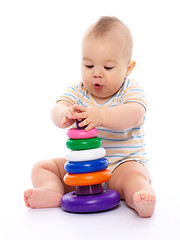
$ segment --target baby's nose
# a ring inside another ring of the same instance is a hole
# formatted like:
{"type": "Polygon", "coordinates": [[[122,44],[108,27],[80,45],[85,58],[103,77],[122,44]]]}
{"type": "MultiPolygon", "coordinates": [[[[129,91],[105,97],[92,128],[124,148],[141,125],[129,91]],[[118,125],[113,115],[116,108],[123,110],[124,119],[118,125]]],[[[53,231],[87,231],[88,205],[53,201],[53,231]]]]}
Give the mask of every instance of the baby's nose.
{"type": "Polygon", "coordinates": [[[93,77],[98,78],[104,77],[103,76],[103,75],[100,69],[101,68],[95,68],[93,73],[93,77]]]}

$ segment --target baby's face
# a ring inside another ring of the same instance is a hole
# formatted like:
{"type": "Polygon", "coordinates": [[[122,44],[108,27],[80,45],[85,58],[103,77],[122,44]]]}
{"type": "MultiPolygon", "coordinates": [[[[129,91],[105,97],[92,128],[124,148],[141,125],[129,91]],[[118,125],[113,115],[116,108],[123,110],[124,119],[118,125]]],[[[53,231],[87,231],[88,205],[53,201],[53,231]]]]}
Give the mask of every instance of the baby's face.
{"type": "Polygon", "coordinates": [[[128,63],[127,59],[125,58],[124,47],[125,42],[112,34],[107,35],[109,36],[95,38],[94,36],[87,37],[87,36],[83,39],[82,48],[82,80],[84,84],[86,89],[91,93],[97,102],[102,103],[106,101],[119,90],[123,83],[127,69],[128,63]]]}

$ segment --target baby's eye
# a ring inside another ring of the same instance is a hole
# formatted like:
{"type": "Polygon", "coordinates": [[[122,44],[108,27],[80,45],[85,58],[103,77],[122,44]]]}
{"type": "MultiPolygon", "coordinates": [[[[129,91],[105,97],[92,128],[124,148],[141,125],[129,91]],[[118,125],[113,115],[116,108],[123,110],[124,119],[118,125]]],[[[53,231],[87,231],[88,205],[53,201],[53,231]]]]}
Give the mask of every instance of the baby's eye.
{"type": "Polygon", "coordinates": [[[107,70],[110,70],[114,68],[115,67],[110,67],[105,66],[103,67],[107,70]]]}
{"type": "Polygon", "coordinates": [[[86,65],[84,66],[90,69],[94,67],[94,65],[86,65]]]}

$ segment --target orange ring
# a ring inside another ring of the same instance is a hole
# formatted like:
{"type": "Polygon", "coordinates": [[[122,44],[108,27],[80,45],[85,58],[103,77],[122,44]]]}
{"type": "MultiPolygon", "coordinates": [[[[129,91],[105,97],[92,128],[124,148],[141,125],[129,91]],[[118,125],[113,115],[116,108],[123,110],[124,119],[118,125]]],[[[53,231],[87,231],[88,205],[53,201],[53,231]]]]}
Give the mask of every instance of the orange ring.
{"type": "Polygon", "coordinates": [[[80,186],[93,185],[102,183],[108,181],[111,177],[111,171],[107,169],[104,170],[96,172],[89,173],[77,174],[73,174],[67,173],[64,177],[64,181],[67,185],[74,186],[80,186]]]}

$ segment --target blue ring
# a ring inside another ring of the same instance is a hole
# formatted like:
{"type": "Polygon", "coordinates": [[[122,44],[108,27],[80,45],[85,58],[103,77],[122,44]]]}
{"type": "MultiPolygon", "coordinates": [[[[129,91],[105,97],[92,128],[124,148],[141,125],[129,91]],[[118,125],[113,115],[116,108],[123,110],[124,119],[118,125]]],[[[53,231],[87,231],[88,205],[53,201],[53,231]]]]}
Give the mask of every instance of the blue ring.
{"type": "Polygon", "coordinates": [[[65,163],[64,167],[65,171],[69,173],[74,174],[88,173],[100,171],[106,169],[108,166],[108,160],[105,158],[101,158],[96,160],[91,161],[75,162],[70,162],[70,161],[65,163]]]}

